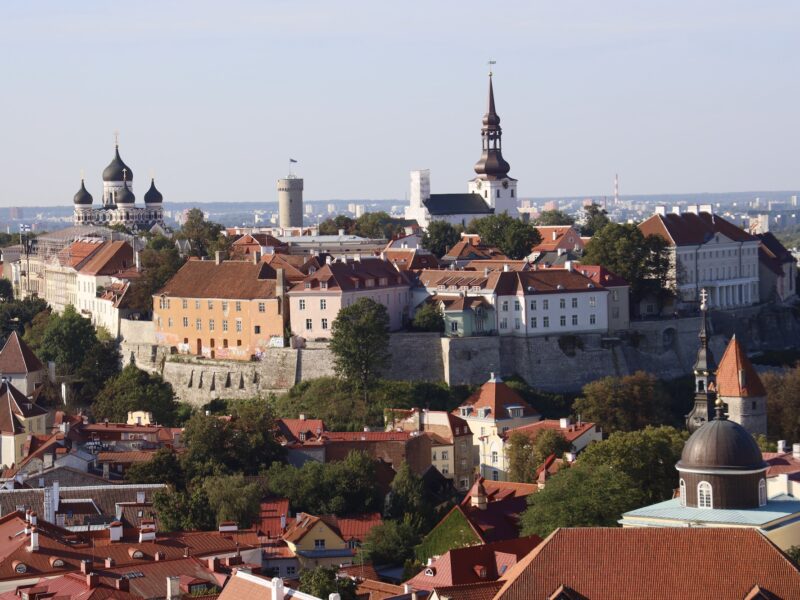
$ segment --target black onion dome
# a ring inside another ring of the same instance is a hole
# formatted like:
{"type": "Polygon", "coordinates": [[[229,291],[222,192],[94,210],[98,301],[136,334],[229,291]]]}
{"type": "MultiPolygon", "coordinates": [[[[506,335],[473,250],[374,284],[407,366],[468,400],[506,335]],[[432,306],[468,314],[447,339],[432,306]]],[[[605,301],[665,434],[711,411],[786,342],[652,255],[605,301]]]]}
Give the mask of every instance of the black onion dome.
{"type": "Polygon", "coordinates": [[[753,436],[739,424],[723,417],[719,417],[704,424],[691,435],[684,447],[681,458],[677,465],[677,469],[748,470],[767,469],[760,450],[753,436]]]}
{"type": "Polygon", "coordinates": [[[506,176],[510,170],[510,164],[503,158],[499,149],[497,150],[484,150],[479,160],[474,167],[475,172],[479,175],[484,175],[490,178],[500,179],[506,176]]]}
{"type": "Polygon", "coordinates": [[[75,195],[73,200],[74,204],[79,205],[91,205],[93,202],[93,198],[91,194],[87,191],[85,187],[84,181],[82,178],[81,183],[81,187],[75,195]]]}
{"type": "Polygon", "coordinates": [[[116,196],[116,205],[124,205],[133,204],[135,201],[135,197],[134,195],[125,181],[123,188],[116,196]]]}
{"type": "Polygon", "coordinates": [[[159,192],[155,186],[153,177],[151,180],[151,185],[147,192],[145,193],[144,198],[145,203],[149,204],[156,203],[163,203],[163,195],[159,192]]]}
{"type": "Polygon", "coordinates": [[[115,149],[115,157],[107,167],[103,170],[103,182],[113,182],[126,180],[131,182],[133,179],[133,172],[121,159],[117,146],[115,149]]]}

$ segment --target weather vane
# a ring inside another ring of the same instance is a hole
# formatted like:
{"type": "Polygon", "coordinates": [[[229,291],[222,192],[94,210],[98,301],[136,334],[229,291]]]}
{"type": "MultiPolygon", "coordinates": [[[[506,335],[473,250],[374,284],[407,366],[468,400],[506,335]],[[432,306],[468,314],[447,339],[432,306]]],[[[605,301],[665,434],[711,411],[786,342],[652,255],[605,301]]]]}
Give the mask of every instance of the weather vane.
{"type": "Polygon", "coordinates": [[[496,63],[496,61],[494,60],[489,60],[487,64],[488,64],[490,68],[489,71],[489,76],[491,77],[493,75],[492,68],[496,63]]]}

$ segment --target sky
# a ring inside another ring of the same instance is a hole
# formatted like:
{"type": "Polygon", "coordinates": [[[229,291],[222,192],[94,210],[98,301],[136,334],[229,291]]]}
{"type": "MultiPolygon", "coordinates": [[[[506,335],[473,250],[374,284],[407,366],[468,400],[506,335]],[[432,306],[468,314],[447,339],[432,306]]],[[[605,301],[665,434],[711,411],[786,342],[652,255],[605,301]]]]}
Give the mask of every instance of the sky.
{"type": "Polygon", "coordinates": [[[305,199],[405,199],[411,169],[431,168],[432,193],[464,192],[480,153],[480,122],[486,107],[488,60],[493,59],[496,106],[502,121],[504,152],[522,197],[611,195],[615,172],[619,174],[621,195],[799,189],[800,123],[800,3],[793,1],[688,0],[430,1],[144,1],[129,2],[5,0],[0,7],[0,206],[69,205],[85,170],[87,188],[99,202],[103,170],[113,156],[113,132],[119,131],[121,156],[134,172],[134,190],[140,202],[152,171],[167,202],[274,201],[276,179],[287,174],[289,157],[296,159],[295,172],[305,178],[305,199]]]}

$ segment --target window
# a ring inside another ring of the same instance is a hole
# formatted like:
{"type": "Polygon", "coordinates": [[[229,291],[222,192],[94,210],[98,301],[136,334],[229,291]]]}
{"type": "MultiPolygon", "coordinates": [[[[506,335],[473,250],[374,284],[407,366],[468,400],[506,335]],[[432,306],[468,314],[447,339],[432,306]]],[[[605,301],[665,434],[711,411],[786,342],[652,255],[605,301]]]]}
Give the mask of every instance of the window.
{"type": "Polygon", "coordinates": [[[519,318],[515,318],[515,330],[519,330],[521,327],[521,322],[519,318]]]}
{"type": "Polygon", "coordinates": [[[448,465],[442,465],[441,471],[442,475],[446,475],[445,476],[449,474],[449,469],[448,465]]]}
{"type": "Polygon", "coordinates": [[[562,327],[566,326],[566,317],[565,315],[561,315],[560,318],[560,326],[562,327]]]}
{"type": "Polygon", "coordinates": [[[508,301],[503,301],[502,304],[502,308],[501,310],[505,312],[508,311],[508,305],[509,307],[508,301]]]}
{"type": "Polygon", "coordinates": [[[183,327],[189,327],[189,321],[188,317],[183,317],[182,321],[183,323],[183,327]]]}
{"type": "Polygon", "coordinates": [[[596,323],[596,315],[594,314],[590,314],[589,321],[590,325],[595,325],[596,323]]]}
{"type": "Polygon", "coordinates": [[[241,319],[237,319],[236,322],[236,332],[242,332],[242,323],[241,319]]]}
{"type": "Polygon", "coordinates": [[[184,309],[188,309],[188,300],[184,299],[182,301],[182,308],[184,309]]]}
{"type": "Polygon", "coordinates": [[[589,306],[593,308],[596,307],[596,297],[594,296],[590,296],[589,299],[589,306]]]}
{"type": "Polygon", "coordinates": [[[573,308],[577,308],[578,306],[578,301],[577,297],[573,297],[571,300],[571,307],[573,308]]]}
{"type": "Polygon", "coordinates": [[[321,310],[325,310],[327,306],[327,304],[326,299],[320,299],[320,308],[321,310]]]}
{"type": "Polygon", "coordinates": [[[444,450],[441,454],[441,459],[444,460],[448,460],[448,451],[444,450]]]}
{"type": "Polygon", "coordinates": [[[241,312],[241,303],[240,301],[236,301],[235,304],[235,308],[236,312],[241,312]]]}
{"type": "Polygon", "coordinates": [[[703,481],[698,484],[697,491],[697,502],[698,508],[713,508],[713,497],[711,484],[705,481],[703,481]]]}
{"type": "Polygon", "coordinates": [[[266,306],[264,302],[259,302],[258,305],[258,312],[261,313],[265,313],[266,311],[266,306]]]}
{"type": "Polygon", "coordinates": [[[215,329],[215,321],[214,319],[210,319],[209,322],[209,331],[214,331],[215,329]]]}
{"type": "Polygon", "coordinates": [[[545,316],[544,318],[543,316],[543,327],[545,328],[549,328],[549,317],[545,316]]]}
{"type": "Polygon", "coordinates": [[[222,309],[224,312],[228,311],[228,309],[229,303],[226,301],[222,301],[222,309]]]}
{"type": "Polygon", "coordinates": [[[561,298],[559,301],[559,308],[561,309],[565,309],[566,307],[566,300],[565,298],[561,298]]]}
{"type": "Polygon", "coordinates": [[[195,309],[198,310],[201,308],[201,304],[200,300],[195,300],[195,309]]]}
{"type": "Polygon", "coordinates": [[[450,324],[450,328],[451,332],[458,332],[458,322],[456,321],[451,321],[450,324]]]}
{"type": "Polygon", "coordinates": [[[680,497],[680,502],[681,506],[686,506],[686,486],[685,481],[681,478],[679,483],[680,497]]]}
{"type": "Polygon", "coordinates": [[[306,319],[305,324],[306,331],[307,330],[311,330],[313,327],[312,319],[306,319]]]}
{"type": "Polygon", "coordinates": [[[326,289],[328,288],[328,284],[326,281],[322,281],[321,283],[320,281],[320,289],[326,289]]]}
{"type": "Polygon", "coordinates": [[[502,318],[500,322],[500,328],[503,329],[507,329],[508,327],[508,323],[507,318],[502,318]]]}
{"type": "Polygon", "coordinates": [[[173,327],[173,320],[170,316],[168,319],[168,327],[171,328],[173,327]]]}
{"type": "Polygon", "coordinates": [[[201,321],[202,320],[198,318],[196,321],[195,326],[197,331],[200,331],[202,328],[201,321]]]}
{"type": "Polygon", "coordinates": [[[571,319],[571,323],[573,326],[577,326],[578,324],[578,316],[576,315],[572,315],[571,319]]]}
{"type": "Polygon", "coordinates": [[[327,330],[328,328],[328,319],[326,318],[322,318],[321,321],[321,327],[323,330],[327,330]]]}
{"type": "Polygon", "coordinates": [[[256,334],[260,334],[261,332],[261,326],[259,325],[255,325],[254,328],[254,333],[256,334]]]}
{"type": "Polygon", "coordinates": [[[314,542],[314,546],[315,550],[324,550],[325,548],[325,540],[323,539],[315,539],[314,542]]]}
{"type": "Polygon", "coordinates": [[[499,473],[497,470],[493,470],[492,473],[492,480],[494,481],[498,481],[499,479],[499,473]]]}
{"type": "Polygon", "coordinates": [[[759,482],[759,506],[765,506],[767,503],[767,495],[766,484],[765,479],[762,478],[759,482]]]}
{"type": "Polygon", "coordinates": [[[491,456],[491,460],[492,464],[497,464],[499,456],[497,451],[492,451],[491,456]]]}
{"type": "Polygon", "coordinates": [[[305,299],[300,299],[299,302],[299,310],[305,310],[306,306],[306,304],[305,299]]]}
{"type": "Polygon", "coordinates": [[[531,320],[531,328],[537,328],[537,317],[532,317],[531,320]]]}
{"type": "Polygon", "coordinates": [[[537,301],[535,300],[531,300],[530,303],[530,309],[532,310],[536,310],[537,308],[537,301]]]}
{"type": "Polygon", "coordinates": [[[222,330],[223,332],[227,332],[228,330],[228,321],[226,320],[222,320],[222,330]]]}
{"type": "Polygon", "coordinates": [[[207,305],[209,310],[213,310],[213,302],[212,300],[208,300],[207,305]]]}
{"type": "Polygon", "coordinates": [[[549,308],[549,300],[546,299],[542,301],[543,310],[548,310],[549,308]]]}
{"type": "Polygon", "coordinates": [[[519,300],[515,300],[514,303],[514,309],[515,311],[519,311],[521,308],[519,300]]]}

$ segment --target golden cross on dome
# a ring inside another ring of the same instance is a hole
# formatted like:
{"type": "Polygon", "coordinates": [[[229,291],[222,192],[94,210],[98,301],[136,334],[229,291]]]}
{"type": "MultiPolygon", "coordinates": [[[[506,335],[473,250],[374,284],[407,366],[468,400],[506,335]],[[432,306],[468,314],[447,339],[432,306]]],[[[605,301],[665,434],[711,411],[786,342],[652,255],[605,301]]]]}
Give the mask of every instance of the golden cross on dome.
{"type": "Polygon", "coordinates": [[[700,309],[705,312],[708,308],[708,301],[709,295],[706,289],[702,288],[700,294],[701,302],[700,309]]]}
{"type": "Polygon", "coordinates": [[[119,143],[119,132],[120,131],[116,130],[114,132],[115,147],[118,147],[119,143]]]}

